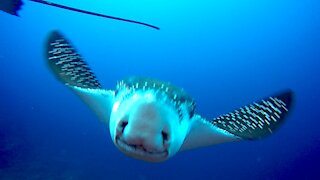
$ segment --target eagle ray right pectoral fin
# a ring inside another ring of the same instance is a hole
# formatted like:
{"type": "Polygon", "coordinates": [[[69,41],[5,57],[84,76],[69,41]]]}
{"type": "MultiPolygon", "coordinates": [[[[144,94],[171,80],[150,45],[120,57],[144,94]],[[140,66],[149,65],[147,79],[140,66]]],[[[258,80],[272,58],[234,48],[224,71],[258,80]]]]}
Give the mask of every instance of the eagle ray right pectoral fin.
{"type": "Polygon", "coordinates": [[[98,116],[104,123],[108,124],[109,118],[113,103],[114,96],[114,92],[109,90],[105,90],[101,87],[100,83],[93,72],[91,70],[88,65],[67,39],[58,32],[54,31],[50,33],[47,43],[47,47],[46,52],[47,56],[46,63],[48,64],[49,68],[60,82],[72,89],[98,116]]]}
{"type": "Polygon", "coordinates": [[[262,100],[240,108],[232,112],[220,116],[212,120],[207,120],[198,115],[193,118],[193,126],[191,127],[190,132],[185,141],[180,151],[216,144],[240,140],[253,140],[265,137],[271,134],[279,128],[283,124],[288,113],[291,108],[293,99],[293,92],[289,90],[279,94],[280,95],[271,96],[262,100]]]}
{"type": "Polygon", "coordinates": [[[192,119],[192,125],[190,131],[185,140],[180,150],[181,151],[189,150],[201,147],[209,146],[211,145],[240,140],[240,138],[224,130],[213,125],[207,120],[196,114],[192,119]]]}

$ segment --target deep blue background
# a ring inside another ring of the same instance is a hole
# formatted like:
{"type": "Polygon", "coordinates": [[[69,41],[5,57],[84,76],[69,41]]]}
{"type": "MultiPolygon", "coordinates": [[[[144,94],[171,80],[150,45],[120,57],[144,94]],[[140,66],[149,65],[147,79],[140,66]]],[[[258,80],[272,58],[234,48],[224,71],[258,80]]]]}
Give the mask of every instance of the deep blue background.
{"type": "Polygon", "coordinates": [[[145,0],[78,1],[57,0],[53,2],[110,15],[147,22],[159,26],[160,31],[138,25],[80,14],[50,7],[26,1],[19,18],[0,12],[0,91],[1,95],[0,114],[0,179],[169,179],[319,179],[320,159],[319,151],[320,147],[319,119],[320,83],[319,73],[320,61],[320,3],[316,0],[245,0],[241,1],[233,0],[218,1],[214,0],[157,0],[153,1],[145,0]],[[85,58],[106,88],[114,88],[117,80],[133,75],[146,76],[168,81],[182,87],[194,97],[198,106],[197,112],[208,118],[212,118],[259,99],[288,88],[296,92],[295,104],[286,124],[272,136],[258,141],[225,144],[184,152],[164,163],[152,164],[128,158],[116,149],[110,139],[108,130],[82,102],[64,86],[56,81],[44,63],[44,42],[49,32],[55,29],[62,31],[85,58]]]}

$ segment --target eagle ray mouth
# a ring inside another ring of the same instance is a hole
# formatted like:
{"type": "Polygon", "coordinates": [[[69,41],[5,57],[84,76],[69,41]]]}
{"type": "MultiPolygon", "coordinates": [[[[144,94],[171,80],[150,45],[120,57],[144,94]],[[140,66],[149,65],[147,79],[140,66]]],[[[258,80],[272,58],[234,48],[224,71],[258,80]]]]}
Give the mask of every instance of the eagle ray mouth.
{"type": "Polygon", "coordinates": [[[116,143],[120,149],[126,152],[135,154],[141,156],[145,157],[160,158],[166,158],[168,154],[167,150],[160,152],[152,152],[148,151],[144,148],[141,146],[131,145],[127,143],[123,140],[121,138],[117,138],[116,141],[116,143]]]}

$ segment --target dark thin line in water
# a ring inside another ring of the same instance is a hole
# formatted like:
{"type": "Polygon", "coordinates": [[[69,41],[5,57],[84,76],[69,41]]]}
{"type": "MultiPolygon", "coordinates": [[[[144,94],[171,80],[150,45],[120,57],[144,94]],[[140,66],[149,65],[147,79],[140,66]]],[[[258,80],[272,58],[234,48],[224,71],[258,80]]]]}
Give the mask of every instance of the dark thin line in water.
{"type": "Polygon", "coordinates": [[[46,1],[42,0],[29,0],[31,1],[56,7],[69,10],[78,12],[92,15],[101,17],[113,19],[127,22],[134,23],[150,27],[155,29],[160,30],[160,28],[149,24],[132,20],[125,19],[111,16],[100,14],[92,12],[82,10],[66,6],[61,5],[46,1]]]}

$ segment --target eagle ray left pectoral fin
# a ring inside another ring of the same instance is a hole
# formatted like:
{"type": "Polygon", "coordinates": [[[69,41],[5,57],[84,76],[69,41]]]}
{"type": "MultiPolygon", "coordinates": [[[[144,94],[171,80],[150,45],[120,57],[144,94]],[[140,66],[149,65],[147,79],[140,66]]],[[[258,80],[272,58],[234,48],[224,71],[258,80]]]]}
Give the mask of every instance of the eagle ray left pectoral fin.
{"type": "Polygon", "coordinates": [[[108,124],[110,114],[112,107],[114,95],[114,91],[101,89],[102,87],[95,74],[93,73],[88,65],[81,56],[72,45],[62,34],[57,31],[52,31],[49,36],[47,43],[47,47],[46,51],[47,57],[46,62],[50,69],[53,73],[56,78],[62,83],[72,89],[98,116],[102,121],[108,124]]]}
{"type": "Polygon", "coordinates": [[[271,96],[262,100],[240,108],[236,110],[218,117],[212,120],[207,120],[198,115],[193,118],[194,123],[181,149],[184,150],[216,144],[244,139],[249,140],[259,139],[268,136],[278,129],[284,122],[286,116],[291,108],[293,99],[293,92],[289,90],[274,96],[271,96]]]}
{"type": "Polygon", "coordinates": [[[112,107],[114,99],[114,91],[101,89],[88,89],[74,86],[70,86],[70,87],[89,107],[98,117],[101,121],[107,125],[109,124],[109,121],[112,107]]]}

